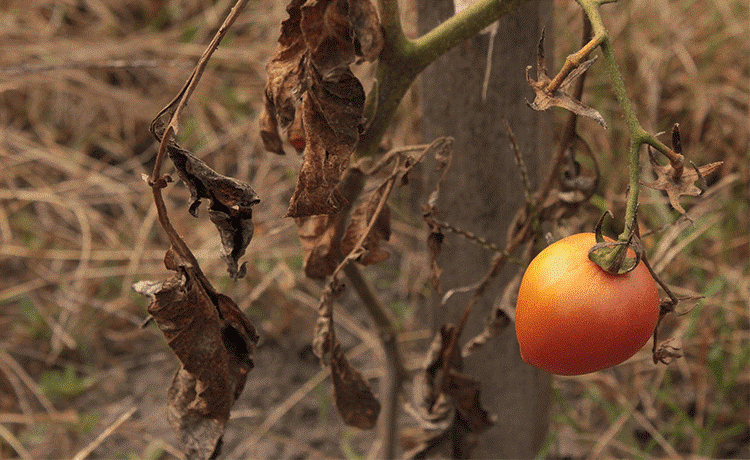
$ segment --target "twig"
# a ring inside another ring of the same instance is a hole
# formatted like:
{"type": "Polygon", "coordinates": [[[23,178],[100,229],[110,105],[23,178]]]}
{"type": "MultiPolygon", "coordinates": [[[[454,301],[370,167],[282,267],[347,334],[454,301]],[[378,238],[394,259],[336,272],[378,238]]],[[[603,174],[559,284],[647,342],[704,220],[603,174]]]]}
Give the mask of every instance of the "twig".
{"type": "Polygon", "coordinates": [[[522,156],[513,131],[507,119],[503,118],[505,125],[513,150],[515,162],[519,170],[522,182],[526,204],[529,208],[533,207],[532,189],[527,168],[522,156]]]}
{"type": "Polygon", "coordinates": [[[4,426],[0,424],[0,438],[6,441],[11,448],[18,454],[21,459],[26,460],[33,460],[33,456],[28,452],[18,438],[9,430],[4,426]]]}
{"type": "MultiPolygon", "coordinates": [[[[395,442],[395,432],[397,413],[397,396],[406,374],[397,342],[397,333],[394,322],[387,309],[379,300],[358,269],[351,263],[359,256],[365,242],[383,210],[399,174],[395,172],[400,168],[398,162],[392,175],[381,185],[383,189],[381,198],[366,229],[347,256],[340,263],[331,276],[331,284],[336,283],[338,273],[343,269],[379,329],[379,337],[385,353],[386,364],[385,375],[381,382],[381,398],[382,404],[380,418],[378,425],[378,435],[381,449],[379,456],[386,458],[392,458],[394,454],[395,442]]],[[[331,323],[331,338],[333,328],[331,323]]],[[[332,304],[330,314],[332,318],[332,304]]]]}
{"type": "MultiPolygon", "coordinates": [[[[398,395],[407,374],[398,344],[397,330],[392,313],[379,299],[359,269],[352,262],[360,256],[364,244],[379,218],[397,181],[404,176],[429,153],[443,148],[448,139],[438,138],[427,146],[423,146],[422,152],[414,158],[403,159],[397,151],[379,162],[373,170],[382,168],[386,161],[396,160],[392,173],[379,187],[381,191],[381,198],[365,230],[349,253],[339,264],[331,276],[320,303],[319,315],[327,321],[331,321],[329,339],[333,338],[332,319],[333,313],[331,297],[338,287],[338,275],[343,270],[378,328],[378,334],[385,358],[385,369],[384,376],[381,380],[380,397],[382,404],[378,430],[379,449],[372,454],[384,458],[392,458],[395,453],[396,434],[395,430],[398,412],[398,395]]],[[[416,150],[409,146],[407,151],[416,150]]]]}
{"type": "MultiPolygon", "coordinates": [[[[573,112],[569,112],[567,118],[562,134],[562,137],[552,158],[552,167],[547,176],[536,203],[544,203],[551,191],[555,183],[567,151],[572,144],[576,136],[577,114],[573,112]]],[[[576,81],[576,85],[572,97],[576,100],[580,100],[582,96],[587,73],[583,73],[576,81]]],[[[588,41],[592,31],[591,24],[587,17],[584,15],[582,38],[583,44],[588,41]]]]}
{"type": "MultiPolygon", "coordinates": [[[[244,8],[248,0],[238,0],[230,11],[197,63],[195,68],[183,87],[176,97],[156,117],[158,119],[169,111],[172,111],[164,136],[167,139],[166,131],[171,126],[175,134],[178,131],[177,126],[181,113],[201,78],[204,71],[211,57],[228,31],[231,26],[244,8]]],[[[159,156],[163,157],[163,151],[157,157],[152,178],[154,182],[159,178],[161,162],[159,156]]]]}
{"type": "Polygon", "coordinates": [[[407,374],[398,342],[398,337],[393,318],[386,306],[382,304],[371,288],[370,284],[366,281],[358,267],[353,264],[348,264],[344,270],[354,289],[357,293],[378,327],[378,335],[384,351],[385,365],[384,374],[380,381],[379,387],[380,399],[382,404],[378,429],[378,439],[380,443],[380,451],[376,454],[376,458],[393,458],[395,453],[396,435],[396,424],[398,412],[398,396],[407,374]]]}
{"type": "Polygon", "coordinates": [[[103,443],[105,439],[111,435],[115,430],[132,416],[136,412],[137,408],[133,406],[119,417],[88,445],[74,456],[73,460],[82,460],[89,456],[96,448],[103,443]]]}
{"type": "Polygon", "coordinates": [[[378,0],[385,41],[389,45],[384,48],[379,59],[376,78],[377,83],[367,98],[365,113],[374,113],[365,131],[360,138],[356,153],[358,157],[374,156],[379,149],[381,140],[401,100],[415,78],[431,63],[457,45],[517,8],[528,0],[480,0],[462,12],[453,16],[419,38],[412,40],[406,38],[401,27],[398,2],[393,0],[378,0]]]}
{"type": "Polygon", "coordinates": [[[181,113],[198,83],[212,55],[229,29],[246,5],[247,0],[238,0],[235,4],[199,60],[194,70],[179,93],[156,117],[152,125],[152,131],[155,132],[154,125],[163,116],[169,114],[169,120],[160,140],[160,144],[151,176],[148,181],[152,188],[154,200],[157,209],[159,222],[167,234],[172,245],[177,254],[194,266],[202,277],[197,260],[184,241],[172,226],[169,220],[166,207],[164,203],[161,191],[171,179],[167,176],[161,176],[161,170],[168,146],[177,131],[178,123],[181,113]]]}
{"type": "Polygon", "coordinates": [[[453,224],[435,218],[429,215],[428,215],[423,218],[430,225],[448,231],[461,236],[470,241],[473,242],[482,247],[497,253],[503,253],[505,250],[495,243],[492,242],[483,237],[477,235],[472,232],[456,226],[453,224]]]}
{"type": "MultiPolygon", "coordinates": [[[[4,363],[8,366],[36,397],[37,399],[48,413],[52,414],[57,413],[57,411],[52,403],[41,390],[31,377],[16,360],[11,357],[5,350],[0,350],[0,357],[4,363]]],[[[9,381],[13,382],[11,379],[12,375],[8,374],[9,381]]],[[[20,392],[20,387],[15,389],[20,392]]],[[[17,396],[22,397],[22,393],[17,396]]],[[[22,407],[27,406],[22,403],[22,407]]]]}

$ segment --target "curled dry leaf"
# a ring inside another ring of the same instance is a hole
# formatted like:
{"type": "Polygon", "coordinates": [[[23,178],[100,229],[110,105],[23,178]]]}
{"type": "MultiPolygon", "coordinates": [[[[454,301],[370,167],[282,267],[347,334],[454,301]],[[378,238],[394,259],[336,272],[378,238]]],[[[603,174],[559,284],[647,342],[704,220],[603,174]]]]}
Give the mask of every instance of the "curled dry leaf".
{"type": "Polygon", "coordinates": [[[375,59],[382,48],[382,35],[376,11],[369,0],[292,0],[287,8],[290,17],[283,22],[278,47],[267,66],[268,80],[265,95],[264,111],[261,117],[261,135],[267,150],[283,154],[279,129],[286,130],[289,140],[297,150],[303,150],[304,158],[297,184],[287,215],[293,217],[338,213],[345,201],[336,188],[341,175],[358,140],[361,127],[365,95],[361,84],[348,67],[360,56],[370,60],[375,59]]]}
{"type": "Polygon", "coordinates": [[[436,224],[435,219],[438,215],[438,208],[437,203],[439,199],[441,188],[447,175],[452,160],[453,148],[453,138],[442,138],[432,143],[437,146],[435,153],[435,158],[437,162],[436,169],[440,174],[439,178],[429,196],[427,204],[423,205],[423,217],[429,228],[430,232],[428,236],[427,244],[430,254],[430,282],[433,289],[438,293],[442,292],[440,284],[440,277],[442,270],[439,266],[437,259],[441,251],[443,242],[445,237],[440,226],[436,224]]]}
{"type": "MultiPolygon", "coordinates": [[[[368,198],[359,205],[352,214],[351,221],[344,235],[341,245],[343,256],[348,255],[354,248],[368,228],[370,222],[373,218],[379,204],[383,197],[384,188],[382,186],[375,189],[368,198]]],[[[361,265],[370,265],[384,261],[389,257],[389,253],[379,248],[382,240],[389,241],[391,231],[390,208],[386,205],[378,216],[374,226],[361,246],[365,252],[356,259],[361,265]]]]}
{"type": "Polygon", "coordinates": [[[648,151],[651,165],[657,177],[656,181],[642,184],[653,189],[665,191],[673,208],[687,217],[686,212],[679,202],[680,196],[684,195],[697,196],[703,192],[695,184],[696,181],[703,181],[703,178],[714,172],[723,162],[715,162],[699,167],[693,166],[693,169],[684,169],[682,173],[679,177],[675,177],[675,173],[674,168],[670,165],[663,166],[658,163],[653,152],[650,148],[648,151]]]}
{"type": "Polygon", "coordinates": [[[245,275],[245,265],[238,267],[239,260],[243,255],[253,236],[252,206],[260,202],[258,195],[250,186],[238,180],[218,174],[205,163],[188,151],[181,148],[175,143],[171,142],[168,146],[168,154],[177,169],[179,175],[189,188],[192,202],[189,208],[190,214],[197,217],[197,210],[201,203],[201,199],[209,199],[209,216],[219,232],[222,244],[221,258],[226,263],[229,274],[235,280],[245,275]]]}
{"type": "Polygon", "coordinates": [[[276,50],[266,67],[268,76],[264,100],[264,109],[260,118],[260,133],[266,150],[279,154],[284,154],[278,128],[286,129],[295,119],[295,112],[304,89],[304,56],[306,48],[300,29],[301,11],[302,0],[292,0],[287,7],[289,18],[283,21],[281,25],[281,31],[276,50]]]}
{"type": "Polygon", "coordinates": [[[367,382],[363,377],[347,360],[335,336],[335,331],[333,327],[333,301],[343,290],[343,284],[338,283],[334,277],[325,287],[318,309],[319,315],[315,328],[313,343],[313,350],[320,359],[323,365],[330,366],[335,404],[342,418],[347,425],[354,426],[363,429],[369,429],[375,426],[380,410],[380,404],[374,396],[367,382]]]}
{"type": "Polygon", "coordinates": [[[287,212],[287,217],[302,217],[325,214],[329,215],[338,213],[347,202],[336,187],[347,164],[358,137],[349,137],[341,136],[332,129],[313,101],[312,96],[306,93],[303,98],[302,110],[303,124],[305,135],[305,145],[303,161],[298,178],[297,184],[287,212]]]}
{"type": "Polygon", "coordinates": [[[479,381],[461,372],[462,359],[456,345],[456,326],[449,324],[443,324],[434,339],[426,355],[425,370],[414,379],[414,408],[410,411],[417,419],[423,430],[420,443],[406,454],[405,458],[425,458],[439,451],[448,451],[458,458],[466,458],[476,442],[477,436],[493,425],[493,421],[486,410],[481,406],[480,397],[481,385],[479,381]]]}
{"type": "Polygon", "coordinates": [[[445,237],[441,229],[435,226],[429,233],[427,243],[430,255],[430,285],[436,293],[441,294],[442,290],[440,282],[440,277],[442,273],[442,270],[438,263],[437,259],[441,251],[443,242],[445,237]]]}
{"type": "Polygon", "coordinates": [[[198,269],[183,261],[170,248],[165,258],[165,265],[177,272],[173,277],[161,282],[140,282],[133,286],[135,290],[152,298],[148,309],[181,364],[169,388],[170,420],[178,431],[188,458],[210,458],[216,454],[233,403],[243,390],[247,375],[253,366],[251,356],[258,339],[254,326],[230,298],[215,291],[198,269]]]}
{"type": "MultiPolygon", "coordinates": [[[[187,185],[191,195],[190,214],[197,218],[197,211],[203,199],[209,199],[209,216],[219,232],[222,245],[221,257],[227,265],[227,269],[231,277],[235,280],[245,275],[245,265],[239,266],[239,260],[243,255],[253,236],[252,207],[261,200],[252,187],[241,181],[219,174],[190,152],[180,147],[173,139],[168,139],[167,152],[183,182],[187,185]]],[[[166,123],[173,114],[179,96],[163,110],[151,124],[151,131],[155,138],[161,142],[166,123]]]]}
{"type": "Polygon", "coordinates": [[[514,321],[515,309],[514,307],[516,302],[518,289],[520,285],[522,272],[519,271],[508,283],[499,297],[495,301],[492,311],[485,321],[485,327],[480,333],[466,343],[462,349],[462,357],[466,358],[502,332],[514,321]]]}
{"type": "Polygon", "coordinates": [[[578,115],[587,117],[593,119],[606,129],[607,125],[601,114],[596,110],[571,97],[568,92],[573,83],[596,61],[596,57],[583,62],[571,72],[565,78],[558,89],[551,93],[546,90],[547,87],[552,80],[547,73],[543,51],[543,41],[544,37],[542,36],[538,49],[537,64],[537,81],[533,81],[529,75],[529,71],[532,67],[527,65],[526,72],[526,78],[527,82],[535,92],[535,98],[533,102],[527,103],[533,110],[542,111],[554,106],[560,107],[570,111],[578,115]]]}
{"type": "Polygon", "coordinates": [[[369,385],[360,372],[355,369],[348,361],[341,350],[341,345],[336,342],[331,359],[331,375],[336,406],[342,418],[347,425],[356,427],[360,429],[370,429],[375,426],[380,410],[380,404],[373,394],[369,385]]]}
{"type": "Polygon", "coordinates": [[[337,265],[340,251],[339,243],[335,238],[337,225],[340,219],[338,215],[319,215],[295,219],[298,227],[298,234],[304,256],[303,268],[307,276],[314,279],[323,279],[332,274],[337,265]]]}
{"type": "MultiPolygon", "coordinates": [[[[367,200],[363,201],[354,211],[350,222],[340,243],[336,239],[337,228],[340,223],[340,215],[320,215],[301,218],[296,219],[301,246],[304,256],[303,268],[307,276],[314,279],[324,279],[333,273],[338,264],[339,258],[347,256],[353,249],[367,228],[382,197],[383,187],[378,187],[367,200]]],[[[390,238],[390,211],[387,205],[379,215],[374,227],[363,244],[364,252],[358,257],[357,261],[364,265],[374,264],[385,260],[389,255],[386,251],[380,250],[380,242],[390,238]]]]}

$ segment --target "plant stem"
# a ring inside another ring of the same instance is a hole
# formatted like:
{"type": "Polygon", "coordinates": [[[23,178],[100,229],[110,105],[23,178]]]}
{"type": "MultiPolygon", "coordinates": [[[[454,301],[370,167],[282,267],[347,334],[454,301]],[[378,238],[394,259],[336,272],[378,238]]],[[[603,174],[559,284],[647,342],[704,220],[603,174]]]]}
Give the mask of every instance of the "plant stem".
{"type": "Polygon", "coordinates": [[[344,272],[373,319],[378,330],[378,336],[382,345],[385,359],[384,376],[380,379],[379,390],[382,407],[379,422],[379,438],[381,450],[377,453],[379,458],[394,458],[396,442],[396,423],[398,411],[398,395],[407,376],[397,339],[398,335],[391,311],[382,303],[356,265],[349,263],[344,268],[344,272]]]}
{"type": "Polygon", "coordinates": [[[439,57],[461,42],[475,35],[501,17],[517,8],[528,0],[481,0],[462,12],[450,18],[429,32],[414,40],[410,40],[404,35],[400,24],[397,0],[379,0],[379,6],[385,38],[385,44],[379,60],[376,75],[376,83],[368,96],[364,112],[372,116],[366,129],[360,138],[356,153],[356,157],[371,156],[376,154],[383,136],[404,95],[418,74],[439,57]]]}
{"type": "Polygon", "coordinates": [[[475,3],[460,13],[452,17],[417,39],[413,41],[415,60],[420,67],[424,68],[450,49],[467,39],[475,35],[504,15],[520,7],[527,0],[483,0],[475,3]]]}
{"type": "MultiPolygon", "coordinates": [[[[628,224],[634,221],[638,200],[640,181],[640,173],[639,152],[642,144],[647,144],[652,146],[668,158],[674,170],[673,176],[676,180],[682,175],[684,158],[681,154],[675,152],[646,131],[641,125],[626,91],[625,84],[617,63],[613,47],[609,36],[604,26],[600,11],[600,6],[608,1],[600,0],[577,0],[592,24],[594,35],[602,37],[600,46],[602,51],[610,84],[623,113],[623,116],[629,132],[630,142],[628,153],[629,171],[629,189],[625,219],[626,224],[623,231],[618,238],[621,243],[629,240],[636,226],[628,224]]],[[[626,250],[626,246],[618,246],[612,253],[613,258],[620,252],[626,250]]]]}

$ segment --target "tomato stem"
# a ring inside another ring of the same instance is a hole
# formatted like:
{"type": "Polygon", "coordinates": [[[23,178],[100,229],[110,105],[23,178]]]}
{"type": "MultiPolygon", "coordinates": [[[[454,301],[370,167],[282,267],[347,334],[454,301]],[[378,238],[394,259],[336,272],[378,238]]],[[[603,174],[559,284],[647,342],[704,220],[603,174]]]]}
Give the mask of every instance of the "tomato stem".
{"type": "MultiPolygon", "coordinates": [[[[610,84],[620,107],[629,133],[630,141],[628,152],[629,174],[629,185],[625,217],[625,227],[618,237],[619,243],[626,243],[632,240],[636,227],[635,223],[640,183],[640,147],[644,144],[650,145],[667,157],[672,165],[675,179],[679,179],[683,170],[684,157],[667,146],[645,130],[640,123],[628,95],[622,74],[619,69],[611,40],[604,25],[600,10],[602,4],[611,2],[604,0],[577,0],[586,15],[591,23],[593,32],[596,37],[601,37],[600,44],[610,84]]],[[[612,261],[622,258],[623,251],[627,251],[627,244],[615,246],[611,249],[612,254],[607,254],[606,259],[612,261]]],[[[607,268],[597,261],[605,269],[607,268]]]]}

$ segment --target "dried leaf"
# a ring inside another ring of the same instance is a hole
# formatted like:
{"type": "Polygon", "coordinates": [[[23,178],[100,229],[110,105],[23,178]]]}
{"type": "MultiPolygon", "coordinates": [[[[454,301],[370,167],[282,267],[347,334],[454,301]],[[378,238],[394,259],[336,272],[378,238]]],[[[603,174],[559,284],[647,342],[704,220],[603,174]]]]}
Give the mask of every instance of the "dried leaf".
{"type": "Polygon", "coordinates": [[[331,359],[331,345],[335,340],[333,336],[332,316],[318,316],[314,330],[312,346],[313,351],[318,358],[325,364],[329,364],[331,359]]]}
{"type": "Polygon", "coordinates": [[[578,115],[587,117],[593,119],[606,129],[607,127],[605,120],[598,111],[571,97],[568,92],[571,85],[596,61],[596,57],[582,63],[569,74],[563,81],[557,90],[552,93],[546,91],[547,86],[552,80],[547,73],[543,51],[543,36],[538,49],[537,64],[537,81],[533,81],[529,75],[530,65],[526,69],[526,75],[527,83],[531,86],[535,93],[535,98],[533,102],[527,103],[533,110],[542,111],[554,106],[561,107],[578,115]]]}
{"type": "Polygon", "coordinates": [[[181,367],[175,374],[168,390],[169,408],[169,418],[170,422],[179,434],[180,440],[187,458],[192,459],[205,459],[216,458],[220,452],[221,441],[226,425],[226,421],[220,418],[208,417],[191,407],[196,399],[196,390],[200,385],[198,379],[192,374],[181,367]]]}
{"type": "Polygon", "coordinates": [[[301,248],[304,255],[303,267],[306,275],[314,279],[323,279],[332,274],[338,263],[340,248],[338,243],[335,239],[336,229],[340,220],[339,216],[319,215],[295,219],[301,244],[301,248]]]}
{"type": "Polygon", "coordinates": [[[304,158],[296,188],[291,200],[287,216],[300,217],[323,214],[336,214],[346,202],[336,188],[360,135],[365,95],[362,86],[349,68],[359,54],[366,53],[370,59],[378,53],[383,41],[374,7],[366,0],[308,0],[304,2],[293,0],[288,7],[289,17],[283,24],[278,47],[267,67],[268,77],[264,112],[261,117],[261,134],[267,149],[278,153],[282,152],[278,128],[286,130],[289,140],[297,150],[303,149],[304,158]]]}
{"type": "Polygon", "coordinates": [[[295,191],[290,201],[290,205],[287,213],[287,217],[302,217],[325,214],[329,215],[338,213],[347,202],[336,187],[347,164],[355,142],[344,142],[330,127],[326,122],[321,113],[315,110],[311,96],[306,92],[303,104],[303,124],[305,132],[305,147],[303,164],[300,171],[295,191]]]}
{"type": "Polygon", "coordinates": [[[204,162],[171,140],[167,148],[169,156],[177,169],[179,176],[187,185],[191,194],[191,203],[189,210],[193,216],[197,216],[197,209],[201,203],[201,199],[209,199],[209,216],[219,232],[222,243],[221,259],[226,263],[230,276],[235,280],[245,275],[245,266],[238,267],[239,258],[243,256],[253,234],[252,207],[261,201],[255,191],[248,185],[235,179],[218,174],[204,162]]]}
{"type": "Polygon", "coordinates": [[[657,161],[651,149],[648,150],[650,162],[657,177],[656,181],[642,184],[653,189],[665,191],[673,208],[682,214],[687,216],[686,212],[679,202],[680,196],[684,195],[697,196],[702,193],[701,189],[696,186],[695,182],[712,173],[724,162],[721,161],[712,163],[692,169],[685,168],[679,178],[674,178],[674,170],[671,165],[662,166],[657,161]]]}
{"type": "Polygon", "coordinates": [[[197,269],[180,260],[170,248],[164,262],[178,273],[164,282],[139,282],[133,288],[152,299],[148,309],[181,364],[169,389],[171,422],[179,432],[188,458],[210,458],[217,454],[231,407],[244,388],[247,375],[253,365],[251,356],[258,339],[254,326],[230,298],[216,292],[197,269]]]}
{"type": "Polygon", "coordinates": [[[266,66],[268,77],[264,100],[264,108],[260,118],[260,132],[266,150],[279,154],[284,154],[278,128],[285,129],[294,121],[296,109],[300,102],[301,95],[304,90],[304,57],[306,48],[300,27],[301,13],[300,8],[302,0],[292,0],[287,7],[289,18],[283,21],[276,51],[266,66]]]}
{"type": "Polygon", "coordinates": [[[281,155],[285,154],[282,141],[278,131],[278,125],[274,106],[272,101],[267,94],[264,97],[264,108],[260,116],[259,122],[260,128],[260,133],[265,149],[268,151],[281,155]]]}
{"type": "Polygon", "coordinates": [[[294,120],[291,125],[287,128],[287,133],[288,139],[290,143],[295,149],[299,153],[303,153],[305,146],[305,136],[303,124],[303,119],[301,115],[301,112],[297,112],[294,120]]]}
{"type": "Polygon", "coordinates": [[[434,339],[426,355],[424,372],[417,375],[414,384],[414,400],[416,409],[412,406],[410,411],[417,419],[423,431],[420,443],[405,454],[405,458],[424,458],[438,451],[448,451],[452,457],[465,458],[474,446],[478,435],[494,424],[486,411],[480,405],[480,382],[461,372],[462,359],[455,342],[456,326],[449,324],[443,324],[434,339]]]}
{"type": "Polygon", "coordinates": [[[383,47],[384,42],[380,22],[374,5],[368,0],[349,0],[349,17],[353,33],[356,54],[371,62],[377,59],[383,47]]]}
{"type": "Polygon", "coordinates": [[[436,146],[435,157],[437,164],[436,170],[440,172],[439,178],[429,196],[427,204],[423,205],[423,218],[428,225],[430,230],[428,237],[427,243],[431,258],[430,264],[431,266],[430,270],[431,274],[430,280],[432,288],[438,293],[442,293],[442,289],[440,285],[440,277],[442,270],[437,262],[437,258],[440,253],[444,239],[444,235],[441,228],[435,221],[438,215],[438,210],[437,203],[440,195],[440,191],[449,170],[452,161],[453,147],[453,138],[443,138],[435,141],[431,144],[436,146]]]}
{"type": "MultiPolygon", "coordinates": [[[[349,254],[367,229],[383,196],[384,187],[378,187],[373,191],[368,199],[360,204],[352,214],[350,223],[344,235],[341,245],[342,252],[344,256],[349,254]]],[[[361,246],[365,252],[356,259],[361,265],[370,265],[384,261],[389,257],[389,253],[380,249],[380,244],[382,240],[388,241],[391,233],[390,208],[386,205],[378,216],[374,226],[361,246]]]]}
{"type": "Polygon", "coordinates": [[[481,383],[477,380],[467,375],[452,369],[448,372],[447,380],[445,386],[445,391],[451,398],[462,419],[468,424],[469,431],[473,433],[482,433],[494,424],[490,419],[487,411],[481,407],[480,397],[481,387],[481,383]]]}
{"type": "Polygon", "coordinates": [[[307,0],[301,7],[301,16],[300,26],[311,63],[324,79],[335,81],[339,73],[348,70],[349,66],[356,58],[348,14],[349,4],[348,0],[307,0]]]}
{"type": "Polygon", "coordinates": [[[341,349],[341,345],[336,342],[331,359],[331,375],[336,406],[345,423],[350,426],[354,426],[360,429],[370,429],[375,426],[380,410],[380,404],[373,394],[369,385],[362,375],[348,362],[341,349]]]}

